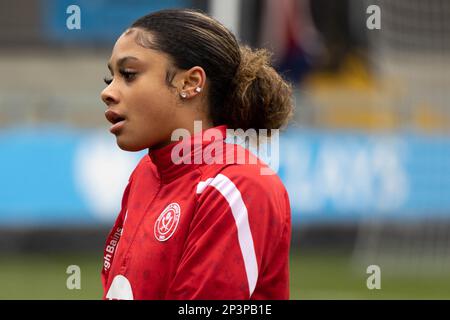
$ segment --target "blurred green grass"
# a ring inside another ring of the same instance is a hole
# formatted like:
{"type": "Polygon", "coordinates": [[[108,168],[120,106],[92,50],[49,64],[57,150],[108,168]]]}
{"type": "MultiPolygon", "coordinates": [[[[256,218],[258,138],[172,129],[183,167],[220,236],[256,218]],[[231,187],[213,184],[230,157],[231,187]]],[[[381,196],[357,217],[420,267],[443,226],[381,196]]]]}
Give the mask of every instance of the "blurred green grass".
{"type": "MultiPolygon", "coordinates": [[[[450,299],[450,273],[444,276],[432,275],[418,277],[403,275],[389,276],[381,274],[381,290],[369,290],[366,286],[366,280],[368,276],[364,267],[356,268],[361,270],[357,271],[351,266],[349,256],[317,253],[294,253],[291,257],[291,299],[450,299]]],[[[39,255],[35,254],[21,255],[3,254],[0,258],[0,299],[100,299],[102,294],[100,278],[101,256],[89,254],[83,255],[39,255]],[[68,265],[78,265],[81,270],[81,290],[70,290],[66,288],[66,281],[69,276],[66,272],[68,265]]]]}
{"type": "Polygon", "coordinates": [[[102,292],[100,274],[102,257],[93,255],[69,255],[47,254],[44,255],[32,254],[15,255],[1,255],[0,261],[0,299],[31,299],[42,300],[51,299],[63,300],[70,299],[101,299],[102,292]],[[79,265],[81,272],[81,289],[68,290],[66,286],[67,278],[71,275],[66,273],[68,265],[79,265]]]}
{"type": "Polygon", "coordinates": [[[405,272],[388,273],[381,264],[381,289],[367,289],[367,278],[371,275],[366,273],[367,265],[352,264],[350,255],[343,255],[316,253],[303,253],[301,254],[292,254],[291,259],[291,299],[402,299],[450,299],[450,270],[445,274],[434,274],[430,272],[420,276],[405,272]]]}

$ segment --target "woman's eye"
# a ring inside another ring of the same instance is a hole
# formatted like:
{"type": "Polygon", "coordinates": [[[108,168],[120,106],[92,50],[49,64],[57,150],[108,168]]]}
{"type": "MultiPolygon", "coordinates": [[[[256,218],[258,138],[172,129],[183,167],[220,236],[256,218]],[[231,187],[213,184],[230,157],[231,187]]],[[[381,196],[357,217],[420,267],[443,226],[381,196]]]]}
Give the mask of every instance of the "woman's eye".
{"type": "Polygon", "coordinates": [[[104,80],[105,84],[110,85],[113,79],[110,77],[106,77],[105,75],[104,80]]]}
{"type": "Polygon", "coordinates": [[[136,72],[132,72],[124,70],[120,71],[120,72],[122,76],[125,80],[125,81],[129,82],[133,80],[135,78],[136,74],[136,72]]]}
{"type": "MultiPolygon", "coordinates": [[[[121,76],[125,79],[126,82],[131,82],[135,77],[137,73],[135,72],[125,70],[121,70],[120,72],[121,76]]],[[[113,79],[112,77],[104,77],[104,82],[108,85],[110,85],[112,83],[113,79]]]]}

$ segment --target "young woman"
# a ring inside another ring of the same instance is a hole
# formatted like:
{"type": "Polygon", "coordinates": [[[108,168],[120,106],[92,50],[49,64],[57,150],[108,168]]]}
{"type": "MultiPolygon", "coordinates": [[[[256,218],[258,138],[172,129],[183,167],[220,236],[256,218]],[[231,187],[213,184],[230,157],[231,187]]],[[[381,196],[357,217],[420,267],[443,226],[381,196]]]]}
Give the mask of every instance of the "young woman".
{"type": "MultiPolygon", "coordinates": [[[[202,13],[191,10],[164,10],[141,17],[120,36],[115,45],[108,66],[112,75],[101,95],[107,107],[106,118],[113,124],[110,130],[116,137],[118,146],[127,151],[149,150],[148,155],[144,156],[131,175],[123,196],[121,212],[106,242],[102,278],[105,299],[289,299],[289,255],[291,228],[290,210],[287,192],[277,175],[262,175],[260,170],[267,166],[260,161],[249,163],[222,161],[208,161],[208,157],[228,159],[229,153],[225,152],[226,129],[276,129],[284,126],[292,113],[291,89],[270,65],[268,52],[261,50],[253,50],[239,45],[232,33],[217,21],[202,13]],[[177,129],[193,134],[191,138],[178,142],[170,138],[177,129]],[[180,159],[174,159],[175,150],[181,146],[189,152],[180,159]],[[203,131],[194,133],[194,121],[201,121],[203,131]]],[[[233,153],[244,151],[248,159],[255,156],[245,149],[236,146],[233,153]]]]}

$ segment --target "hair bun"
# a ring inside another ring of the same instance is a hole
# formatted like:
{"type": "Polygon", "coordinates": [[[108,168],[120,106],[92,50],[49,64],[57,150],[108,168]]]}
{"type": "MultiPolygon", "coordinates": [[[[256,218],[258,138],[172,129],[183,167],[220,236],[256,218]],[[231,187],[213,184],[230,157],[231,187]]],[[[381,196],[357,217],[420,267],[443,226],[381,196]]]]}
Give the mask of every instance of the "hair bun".
{"type": "Polygon", "coordinates": [[[226,109],[228,110],[230,118],[228,122],[230,127],[245,129],[253,128],[256,129],[276,129],[284,127],[293,114],[292,92],[291,85],[286,82],[276,71],[271,65],[271,55],[267,49],[256,49],[254,50],[247,46],[240,46],[241,60],[234,79],[234,89],[230,96],[229,105],[226,109]]]}

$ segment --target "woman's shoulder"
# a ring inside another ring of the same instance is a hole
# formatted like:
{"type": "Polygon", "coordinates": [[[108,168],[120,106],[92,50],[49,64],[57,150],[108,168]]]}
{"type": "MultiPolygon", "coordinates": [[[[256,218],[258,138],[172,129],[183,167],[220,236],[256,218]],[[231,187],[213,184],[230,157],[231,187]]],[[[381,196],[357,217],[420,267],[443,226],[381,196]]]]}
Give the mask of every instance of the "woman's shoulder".
{"type": "Polygon", "coordinates": [[[279,190],[284,191],[285,189],[283,184],[276,172],[272,170],[269,166],[263,163],[256,164],[235,164],[228,166],[223,169],[221,173],[225,175],[237,183],[248,185],[254,188],[257,188],[264,192],[264,191],[279,190]]]}
{"type": "Polygon", "coordinates": [[[288,193],[281,180],[274,171],[272,175],[265,174],[261,174],[261,165],[241,164],[233,164],[224,166],[219,170],[203,175],[196,188],[200,203],[209,203],[218,204],[217,195],[217,191],[221,193],[227,204],[236,209],[245,207],[246,211],[251,219],[256,219],[259,221],[266,221],[266,226],[270,225],[273,229],[277,224],[282,231],[284,227],[290,220],[290,205],[288,193]]]}
{"type": "Polygon", "coordinates": [[[206,181],[221,180],[231,184],[231,183],[239,189],[245,191],[251,191],[262,195],[283,196],[286,194],[286,190],[281,180],[275,171],[271,169],[268,165],[262,162],[259,162],[254,164],[246,163],[235,163],[210,166],[205,166],[202,171],[201,181],[206,181]]]}

